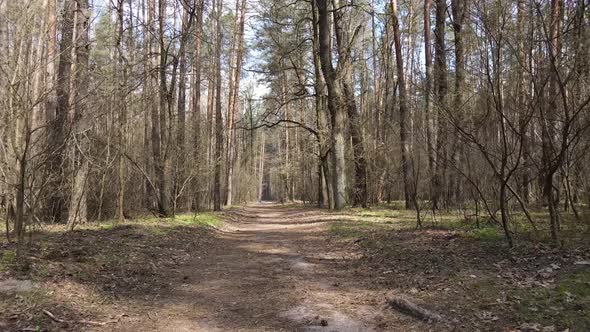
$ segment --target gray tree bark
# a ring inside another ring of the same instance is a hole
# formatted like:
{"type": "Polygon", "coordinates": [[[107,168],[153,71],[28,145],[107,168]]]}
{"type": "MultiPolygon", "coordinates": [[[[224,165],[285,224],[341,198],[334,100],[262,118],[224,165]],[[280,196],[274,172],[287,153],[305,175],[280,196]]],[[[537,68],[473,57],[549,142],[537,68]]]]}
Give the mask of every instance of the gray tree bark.
{"type": "Polygon", "coordinates": [[[330,113],[332,128],[331,132],[332,160],[332,174],[333,188],[334,208],[338,210],[343,208],[346,204],[346,184],[345,137],[344,133],[345,111],[342,94],[338,85],[338,75],[332,64],[330,17],[329,18],[328,0],[315,0],[318,10],[318,26],[320,57],[321,66],[328,93],[328,106],[330,113]]]}

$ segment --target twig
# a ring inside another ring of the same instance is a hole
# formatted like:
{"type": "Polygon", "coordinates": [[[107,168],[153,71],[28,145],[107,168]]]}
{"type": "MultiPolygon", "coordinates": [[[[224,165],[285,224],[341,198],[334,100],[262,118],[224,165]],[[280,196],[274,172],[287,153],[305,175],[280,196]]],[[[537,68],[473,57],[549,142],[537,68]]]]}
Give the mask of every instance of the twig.
{"type": "Polygon", "coordinates": [[[65,320],[57,318],[54,314],[47,310],[42,310],[45,315],[46,315],[52,320],[59,323],[80,324],[103,326],[110,324],[118,323],[123,314],[117,320],[113,320],[104,322],[100,322],[84,320],[74,321],[65,320]]]}

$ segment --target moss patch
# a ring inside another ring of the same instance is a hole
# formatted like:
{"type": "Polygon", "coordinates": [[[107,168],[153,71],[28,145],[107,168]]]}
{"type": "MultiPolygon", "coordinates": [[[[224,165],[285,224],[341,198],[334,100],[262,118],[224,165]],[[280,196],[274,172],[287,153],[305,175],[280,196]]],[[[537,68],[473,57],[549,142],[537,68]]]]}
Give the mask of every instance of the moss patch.
{"type": "Polygon", "coordinates": [[[6,250],[0,253],[0,271],[3,271],[9,269],[15,265],[16,265],[16,252],[12,250],[6,250]]]}
{"type": "Polygon", "coordinates": [[[467,237],[486,244],[493,244],[504,241],[504,235],[500,233],[500,230],[496,227],[485,227],[483,228],[475,229],[468,232],[466,234],[467,237]]]}
{"type": "Polygon", "coordinates": [[[180,215],[175,217],[172,221],[175,224],[186,226],[197,226],[214,227],[218,227],[221,225],[221,221],[217,214],[210,213],[202,213],[198,214],[194,214],[180,215]]]}
{"type": "Polygon", "coordinates": [[[568,328],[574,331],[590,331],[590,268],[585,268],[576,270],[559,277],[554,287],[548,288],[539,288],[526,292],[521,292],[522,300],[516,307],[518,318],[525,322],[539,323],[546,326],[551,325],[555,325],[561,330],[568,328]]]}
{"type": "Polygon", "coordinates": [[[351,222],[337,222],[330,224],[329,229],[330,233],[336,236],[345,238],[349,238],[358,237],[364,235],[368,231],[372,230],[377,226],[373,223],[364,221],[353,221],[351,222]]]}
{"type": "Polygon", "coordinates": [[[189,226],[212,227],[219,227],[221,224],[221,220],[219,216],[213,213],[200,213],[196,214],[186,214],[176,215],[175,217],[167,218],[148,217],[135,219],[132,221],[141,224],[147,224],[154,223],[163,224],[171,226],[189,226]]]}

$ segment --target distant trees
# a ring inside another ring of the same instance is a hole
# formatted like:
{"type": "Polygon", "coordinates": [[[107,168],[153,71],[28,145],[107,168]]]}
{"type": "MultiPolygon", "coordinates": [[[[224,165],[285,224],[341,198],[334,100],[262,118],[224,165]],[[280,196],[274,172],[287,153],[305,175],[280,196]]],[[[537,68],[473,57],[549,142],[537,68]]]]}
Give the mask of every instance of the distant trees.
{"type": "MultiPolygon", "coordinates": [[[[581,2],[552,1],[548,4],[533,1],[440,0],[423,2],[423,7],[416,6],[416,1],[402,2],[390,1],[381,6],[372,1],[346,2],[316,0],[306,9],[303,4],[280,2],[265,7],[260,44],[277,48],[267,58],[267,72],[271,87],[278,72],[296,72],[299,68],[294,64],[277,66],[295,50],[305,52],[308,63],[313,63],[317,71],[308,71],[305,77],[310,82],[305,90],[271,90],[270,98],[287,93],[283,100],[309,100],[310,112],[295,124],[278,111],[283,105],[267,110],[259,124],[269,127],[288,124],[319,138],[317,172],[313,172],[317,201],[327,195],[333,199],[335,208],[358,203],[358,186],[363,184],[357,176],[359,155],[366,159],[367,171],[366,201],[402,199],[408,207],[417,207],[419,199],[435,212],[441,209],[484,209],[492,219],[503,225],[509,242],[512,237],[512,210],[521,210],[535,230],[538,223],[528,211],[531,206],[546,206],[551,217],[551,229],[559,230],[559,203],[576,212],[579,206],[566,197],[589,195],[583,189],[568,195],[572,167],[567,150],[579,157],[587,155],[580,149],[587,141],[588,105],[584,102],[588,96],[587,84],[569,85],[588,81],[587,70],[582,75],[578,54],[587,54],[581,48],[579,36],[588,34],[581,24],[588,21],[588,7],[581,2]],[[305,14],[293,14],[294,9],[311,11],[311,25],[305,32],[311,41],[293,32],[300,31],[305,14]],[[348,109],[350,96],[361,105],[358,117],[348,109]],[[579,108],[573,107],[571,97],[581,93],[579,108]],[[423,16],[421,29],[416,27],[415,15],[423,16]],[[322,113],[327,105],[329,121],[323,122],[322,113]],[[324,154],[331,163],[327,170],[322,160],[324,154]],[[368,56],[365,40],[374,45],[368,56]],[[414,41],[421,38],[425,47],[417,47],[414,41]],[[376,83],[372,86],[365,84],[367,76],[376,83]],[[274,38],[275,29],[282,32],[281,38],[274,38]],[[357,149],[359,140],[363,149],[357,149]]],[[[559,238],[552,230],[554,241],[559,238]]],[[[298,196],[310,195],[300,191],[298,196]]]]}

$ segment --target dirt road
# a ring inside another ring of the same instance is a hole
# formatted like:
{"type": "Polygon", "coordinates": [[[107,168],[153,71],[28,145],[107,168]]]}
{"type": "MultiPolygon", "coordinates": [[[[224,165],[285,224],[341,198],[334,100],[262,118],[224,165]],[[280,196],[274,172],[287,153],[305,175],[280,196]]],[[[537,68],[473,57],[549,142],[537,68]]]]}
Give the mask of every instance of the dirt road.
{"type": "Polygon", "coordinates": [[[326,233],[329,222],[336,217],[312,209],[288,208],[270,204],[244,207],[228,215],[233,219],[223,231],[217,233],[212,245],[202,252],[196,252],[189,263],[181,268],[182,282],[174,282],[170,292],[160,294],[155,298],[129,309],[130,314],[119,323],[109,326],[107,330],[128,331],[343,331],[388,331],[429,330],[425,325],[385,307],[385,291],[373,285],[355,265],[359,255],[351,248],[330,242],[326,233]]]}

